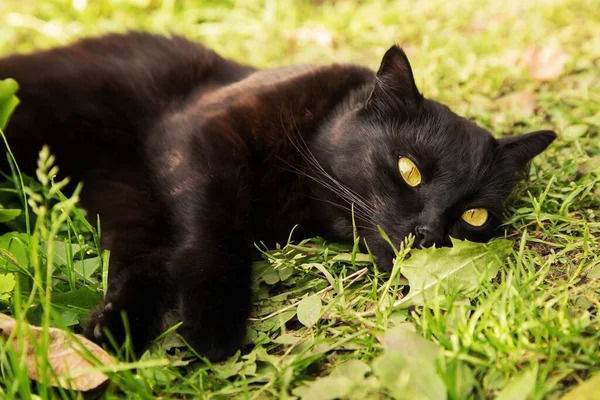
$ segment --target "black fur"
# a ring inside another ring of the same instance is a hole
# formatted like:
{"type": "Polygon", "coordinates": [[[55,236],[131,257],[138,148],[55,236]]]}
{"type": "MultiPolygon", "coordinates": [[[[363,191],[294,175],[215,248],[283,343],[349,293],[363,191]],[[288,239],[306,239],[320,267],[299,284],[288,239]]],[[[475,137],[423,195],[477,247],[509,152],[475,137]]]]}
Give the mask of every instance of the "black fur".
{"type": "Polygon", "coordinates": [[[319,236],[340,240],[352,239],[351,208],[354,204],[358,231],[378,259],[379,269],[390,269],[393,252],[376,231],[379,224],[396,244],[411,232],[416,234],[418,246],[449,245],[449,236],[487,242],[500,223],[503,204],[516,181],[518,172],[556,138],[554,132],[544,131],[497,141],[490,133],[418,93],[408,59],[396,45],[386,52],[378,73],[357,65],[297,66],[261,71],[224,59],[208,49],[179,37],[165,38],[138,32],[84,40],[66,47],[0,59],[0,78],[14,77],[20,84],[21,104],[8,127],[9,142],[21,166],[30,173],[34,170],[37,152],[44,143],[49,144],[64,174],[85,182],[82,203],[92,215],[101,215],[103,246],[111,250],[108,292],[103,306],[93,315],[86,332],[91,339],[104,344],[106,328],[121,342],[124,337],[120,312],[126,310],[135,346],[139,350],[158,332],[160,317],[167,308],[178,304],[183,320],[182,333],[198,352],[216,361],[229,356],[241,345],[251,305],[250,272],[254,242],[284,242],[296,224],[295,238],[319,236]],[[399,175],[397,163],[400,156],[411,157],[422,172],[423,184],[410,188],[399,175]],[[484,206],[492,216],[481,228],[468,225],[459,218],[466,209],[484,206]]]}

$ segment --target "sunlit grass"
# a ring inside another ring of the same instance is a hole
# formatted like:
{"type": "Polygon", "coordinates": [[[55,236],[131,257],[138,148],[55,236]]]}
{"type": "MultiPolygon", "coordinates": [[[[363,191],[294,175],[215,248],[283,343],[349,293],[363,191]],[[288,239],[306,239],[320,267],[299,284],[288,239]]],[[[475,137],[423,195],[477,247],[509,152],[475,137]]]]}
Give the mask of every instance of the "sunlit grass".
{"type": "MultiPolygon", "coordinates": [[[[369,367],[382,352],[381,337],[387,329],[405,321],[415,324],[418,333],[444,349],[439,369],[451,398],[493,398],[511,384],[530,390],[530,399],[556,398],[570,387],[600,371],[600,212],[600,35],[600,15],[593,0],[419,2],[373,1],[272,1],[49,0],[10,0],[0,3],[0,55],[68,43],[82,36],[133,29],[178,33],[203,42],[231,58],[263,67],[298,62],[357,62],[376,68],[385,49],[395,42],[407,49],[420,90],[502,136],[549,128],[558,131],[559,139],[533,163],[530,180],[520,186],[507,208],[506,236],[514,242],[514,250],[493,282],[482,283],[474,300],[450,304],[431,301],[430,307],[401,310],[386,308],[372,316],[364,315],[388,297],[395,299],[400,278],[374,272],[368,256],[336,262],[334,255],[353,251],[351,246],[298,243],[270,251],[268,260],[256,266],[256,305],[249,326],[249,345],[225,364],[214,365],[197,359],[172,335],[158,341],[156,347],[112,377],[108,398],[205,397],[280,398],[301,393],[306,382],[323,379],[345,360],[359,359],[369,367]],[[550,47],[569,56],[563,72],[543,82],[533,80],[524,56],[532,47],[550,47]],[[317,324],[307,329],[296,321],[296,304],[301,298],[318,293],[324,305],[317,324]]],[[[73,209],[66,215],[51,205],[68,199],[47,195],[50,188],[25,177],[23,182],[30,197],[37,194],[47,211],[29,210],[29,229],[23,217],[5,226],[0,245],[9,251],[1,253],[0,274],[15,274],[19,286],[2,305],[4,311],[43,326],[50,324],[77,329],[102,295],[108,255],[98,248],[98,234],[83,218],[83,211],[73,209]]],[[[27,398],[34,392],[42,397],[77,398],[76,393],[30,382],[25,372],[21,354],[3,346],[0,352],[0,396],[27,398]]],[[[354,398],[391,398],[391,389],[382,387],[371,371],[354,390],[354,398]]],[[[4,208],[23,207],[20,179],[0,187],[0,203],[4,208]]],[[[44,369],[44,346],[39,349],[39,368],[44,369]]]]}

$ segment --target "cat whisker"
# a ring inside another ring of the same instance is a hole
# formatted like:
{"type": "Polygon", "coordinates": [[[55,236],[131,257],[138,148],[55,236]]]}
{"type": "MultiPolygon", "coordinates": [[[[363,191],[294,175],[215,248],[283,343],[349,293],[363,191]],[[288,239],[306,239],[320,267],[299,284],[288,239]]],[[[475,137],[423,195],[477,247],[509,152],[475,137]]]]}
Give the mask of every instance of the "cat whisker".
{"type": "Polygon", "coordinates": [[[306,177],[316,182],[330,190],[339,196],[350,205],[355,204],[357,207],[346,206],[326,199],[314,197],[314,199],[328,203],[337,207],[343,209],[351,214],[354,213],[355,216],[360,218],[365,222],[370,224],[375,222],[373,222],[375,214],[372,209],[364,207],[364,203],[360,202],[352,201],[352,199],[348,199],[348,193],[340,192],[338,187],[332,184],[331,182],[322,180],[319,176],[314,176],[299,168],[288,164],[291,168],[290,171],[306,177]]]}
{"type": "MultiPolygon", "coordinates": [[[[290,134],[289,130],[286,130],[282,120],[281,122],[283,129],[290,142],[307,163],[307,167],[318,176],[311,176],[301,169],[296,167],[295,172],[303,171],[304,175],[310,178],[329,189],[341,197],[349,203],[354,203],[366,211],[372,216],[375,214],[375,210],[368,203],[363,197],[349,189],[349,188],[333,177],[325,170],[313,154],[301,135],[296,135],[290,134]],[[326,184],[325,178],[330,183],[326,184]]],[[[294,120],[292,120],[295,130],[299,131],[294,120]]]]}
{"type": "Polygon", "coordinates": [[[369,225],[355,225],[359,228],[363,230],[367,230],[373,232],[378,233],[377,229],[372,226],[378,225],[373,219],[368,216],[363,215],[360,210],[337,203],[331,201],[323,198],[311,197],[316,200],[324,202],[341,209],[353,215],[356,220],[357,220],[365,223],[369,225]]]}

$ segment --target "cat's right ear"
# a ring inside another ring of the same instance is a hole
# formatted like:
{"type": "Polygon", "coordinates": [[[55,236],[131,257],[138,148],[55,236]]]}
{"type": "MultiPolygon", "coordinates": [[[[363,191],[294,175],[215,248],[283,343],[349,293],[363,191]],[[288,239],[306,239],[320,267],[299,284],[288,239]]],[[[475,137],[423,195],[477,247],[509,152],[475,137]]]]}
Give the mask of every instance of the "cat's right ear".
{"type": "Polygon", "coordinates": [[[374,87],[365,105],[365,109],[376,109],[383,112],[407,112],[414,111],[423,99],[416,86],[412,70],[408,58],[402,49],[395,44],[385,53],[376,76],[374,87]]]}
{"type": "Polygon", "coordinates": [[[500,151],[505,161],[513,165],[518,169],[525,167],[530,162],[532,158],[536,156],[542,152],[555,140],[557,136],[555,132],[547,130],[543,130],[516,136],[503,138],[497,140],[500,151]]]}

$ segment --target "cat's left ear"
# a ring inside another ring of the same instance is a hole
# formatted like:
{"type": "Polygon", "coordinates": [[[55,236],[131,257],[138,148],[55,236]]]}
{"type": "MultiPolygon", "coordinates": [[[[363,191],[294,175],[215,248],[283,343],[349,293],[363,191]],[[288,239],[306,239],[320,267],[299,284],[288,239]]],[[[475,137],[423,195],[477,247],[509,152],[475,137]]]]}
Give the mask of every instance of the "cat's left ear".
{"type": "Polygon", "coordinates": [[[374,87],[365,105],[366,110],[374,108],[386,112],[409,112],[415,109],[423,99],[416,86],[412,70],[408,58],[402,49],[395,44],[385,53],[376,76],[374,87]]]}
{"type": "Polygon", "coordinates": [[[557,136],[555,132],[546,130],[528,133],[523,135],[503,138],[497,140],[503,159],[509,162],[517,168],[522,168],[534,157],[542,152],[555,140],[557,136]]]}

